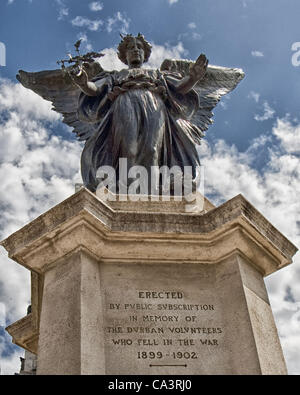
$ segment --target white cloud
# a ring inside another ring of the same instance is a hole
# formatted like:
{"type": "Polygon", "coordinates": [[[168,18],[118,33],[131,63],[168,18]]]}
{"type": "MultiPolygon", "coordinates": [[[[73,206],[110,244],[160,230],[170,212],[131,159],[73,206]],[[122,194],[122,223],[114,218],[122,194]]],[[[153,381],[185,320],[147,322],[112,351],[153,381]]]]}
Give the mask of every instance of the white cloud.
{"type": "Polygon", "coordinates": [[[67,6],[66,5],[64,0],[55,0],[56,4],[57,2],[58,10],[58,20],[62,20],[63,19],[67,16],[69,15],[69,10],[67,6]]]}
{"type": "Polygon", "coordinates": [[[279,139],[281,146],[288,154],[300,154],[300,125],[293,126],[288,119],[283,120],[279,120],[274,128],[273,132],[275,136],[279,139]]]}
{"type": "Polygon", "coordinates": [[[187,55],[187,50],[186,50],[181,42],[180,41],[177,45],[173,46],[166,44],[164,46],[151,43],[152,45],[152,52],[151,56],[149,60],[145,65],[145,67],[158,68],[159,68],[163,61],[167,58],[180,59],[185,56],[187,55]]]}
{"type": "Polygon", "coordinates": [[[168,0],[169,4],[172,5],[178,2],[180,0],[168,0]]]}
{"type": "MultiPolygon", "coordinates": [[[[270,119],[274,118],[275,112],[275,110],[274,109],[270,107],[269,103],[266,101],[265,100],[262,106],[263,112],[263,114],[261,115],[255,114],[254,117],[255,120],[259,122],[265,121],[270,119]]],[[[256,92],[252,91],[248,94],[248,98],[251,99],[252,99],[257,103],[259,103],[260,99],[260,94],[256,92]]]]}
{"type": "Polygon", "coordinates": [[[202,39],[202,35],[196,32],[192,32],[191,37],[192,39],[196,40],[200,40],[202,39]]]}
{"type": "Polygon", "coordinates": [[[41,98],[27,89],[25,89],[19,84],[15,84],[7,80],[0,79],[1,90],[0,95],[0,111],[8,111],[12,114],[18,110],[20,118],[24,115],[25,118],[29,116],[44,120],[52,122],[59,120],[59,116],[55,111],[50,111],[51,107],[50,103],[44,100],[41,100],[41,98]],[[37,107],[39,113],[37,118],[37,111],[37,107]]]}
{"type": "MultiPolygon", "coordinates": [[[[0,239],[4,238],[74,192],[74,183],[80,182],[79,167],[81,144],[74,140],[68,141],[54,135],[55,128],[60,120],[60,116],[51,109],[51,104],[32,92],[24,88],[19,84],[15,84],[5,80],[0,80],[0,175],[1,179],[0,200],[1,213],[0,222],[0,239]]],[[[6,316],[9,321],[7,324],[20,318],[26,313],[26,308],[30,299],[29,272],[23,268],[7,258],[6,254],[1,247],[0,284],[0,301],[6,305],[6,316]]]]}
{"type": "Polygon", "coordinates": [[[120,33],[124,34],[128,33],[128,31],[130,23],[130,19],[125,17],[122,13],[118,11],[113,17],[109,17],[107,21],[106,29],[108,33],[110,33],[114,30],[118,30],[120,33]]]}
{"type": "Polygon", "coordinates": [[[98,31],[100,27],[101,26],[102,26],[104,22],[100,19],[96,20],[92,20],[86,17],[80,16],[76,16],[71,22],[73,26],[81,27],[85,27],[91,31],[98,31]]]}
{"type": "Polygon", "coordinates": [[[101,26],[105,26],[106,32],[110,33],[114,31],[117,31],[123,34],[128,33],[130,23],[130,19],[125,16],[119,11],[111,17],[108,17],[106,21],[99,19],[95,19],[93,20],[86,17],[80,16],[76,16],[71,22],[73,26],[86,28],[91,31],[98,31],[101,26]]]}
{"type": "Polygon", "coordinates": [[[254,118],[257,121],[265,121],[270,119],[274,117],[275,111],[275,110],[270,107],[269,103],[265,101],[263,104],[263,109],[264,111],[263,115],[255,115],[254,118]]]}
{"type": "Polygon", "coordinates": [[[58,21],[59,20],[65,19],[63,18],[69,15],[69,10],[66,8],[61,8],[59,11],[58,21]]]}
{"type": "Polygon", "coordinates": [[[258,103],[260,98],[260,94],[256,92],[252,91],[251,91],[248,96],[248,98],[250,98],[254,99],[255,102],[258,103]]]}
{"type": "Polygon", "coordinates": [[[264,56],[263,52],[256,50],[255,51],[251,51],[251,55],[254,57],[264,57],[264,56]]]}
{"type": "MultiPolygon", "coordinates": [[[[68,141],[54,135],[55,128],[60,120],[60,116],[55,112],[51,110],[51,104],[20,85],[1,79],[0,84],[0,175],[1,179],[0,200],[1,213],[0,222],[0,236],[1,240],[73,193],[75,183],[80,182],[79,165],[81,150],[81,144],[76,141],[68,141]]],[[[29,271],[9,259],[5,251],[1,246],[0,253],[0,283],[1,325],[5,319],[5,326],[24,316],[30,300],[30,275],[29,271]],[[5,317],[3,315],[3,303],[5,307],[5,317]]],[[[1,356],[1,366],[2,374],[12,374],[20,370],[20,358],[24,353],[23,349],[18,350],[8,357],[1,356]]],[[[9,340],[8,334],[5,338],[0,336],[0,355],[9,340]]]]}
{"type": "Polygon", "coordinates": [[[114,48],[107,48],[101,51],[105,56],[99,59],[99,61],[104,70],[110,71],[115,70],[120,70],[126,67],[126,65],[122,63],[119,59],[117,55],[117,50],[114,48]]]}
{"type": "Polygon", "coordinates": [[[6,307],[4,303],[2,302],[0,302],[0,327],[5,327],[6,325],[6,307]]]}
{"type": "Polygon", "coordinates": [[[196,27],[196,24],[193,22],[192,22],[188,24],[188,28],[193,29],[197,28],[196,27]]]}
{"type": "Polygon", "coordinates": [[[201,34],[195,31],[190,31],[188,32],[180,33],[177,38],[178,40],[179,41],[184,40],[188,40],[190,41],[191,39],[196,40],[201,40],[203,38],[201,34]]]}
{"type": "Polygon", "coordinates": [[[100,11],[103,9],[103,4],[101,2],[97,1],[94,1],[90,3],[89,6],[90,10],[95,12],[100,11]]]}

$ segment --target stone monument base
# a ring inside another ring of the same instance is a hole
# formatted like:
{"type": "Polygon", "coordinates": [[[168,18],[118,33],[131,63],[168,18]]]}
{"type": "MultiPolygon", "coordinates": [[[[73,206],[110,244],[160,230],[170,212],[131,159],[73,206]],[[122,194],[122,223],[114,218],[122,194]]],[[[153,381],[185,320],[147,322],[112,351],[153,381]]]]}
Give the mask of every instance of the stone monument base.
{"type": "Polygon", "coordinates": [[[37,374],[173,375],[235,374],[286,374],[286,367],[263,278],[289,264],[297,249],[260,214],[243,196],[239,195],[217,208],[205,200],[201,211],[186,213],[178,203],[169,202],[165,210],[157,211],[151,202],[105,202],[84,188],[47,212],[2,242],[10,257],[32,271],[32,313],[7,328],[15,343],[38,355],[37,374]]]}

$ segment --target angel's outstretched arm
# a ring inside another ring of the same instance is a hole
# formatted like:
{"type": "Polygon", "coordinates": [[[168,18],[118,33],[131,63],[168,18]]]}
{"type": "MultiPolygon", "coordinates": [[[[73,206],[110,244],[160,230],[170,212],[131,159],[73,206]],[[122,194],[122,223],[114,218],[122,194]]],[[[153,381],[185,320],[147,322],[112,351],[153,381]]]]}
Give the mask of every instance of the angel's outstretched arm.
{"type": "Polygon", "coordinates": [[[88,96],[96,96],[100,94],[101,88],[101,87],[96,85],[93,81],[89,81],[88,75],[85,69],[85,64],[83,67],[79,68],[80,67],[76,67],[74,68],[69,70],[68,73],[72,80],[81,90],[84,93],[88,96]]]}
{"type": "Polygon", "coordinates": [[[196,61],[194,65],[190,67],[189,75],[183,78],[177,86],[177,91],[182,94],[185,94],[189,92],[197,83],[203,79],[206,73],[207,68],[208,64],[208,60],[204,54],[201,54],[196,61]]]}

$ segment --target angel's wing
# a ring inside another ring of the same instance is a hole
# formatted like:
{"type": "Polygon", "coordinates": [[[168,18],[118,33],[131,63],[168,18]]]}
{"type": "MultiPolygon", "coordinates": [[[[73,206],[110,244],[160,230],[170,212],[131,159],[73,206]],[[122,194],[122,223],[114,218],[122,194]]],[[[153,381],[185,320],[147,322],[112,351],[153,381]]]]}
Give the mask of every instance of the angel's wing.
{"type": "MultiPolygon", "coordinates": [[[[27,72],[20,70],[18,75],[16,77],[23,86],[33,91],[46,100],[51,101],[53,105],[53,109],[63,115],[63,122],[73,128],[73,132],[77,135],[79,140],[87,140],[94,132],[96,124],[91,124],[80,121],[77,116],[78,99],[81,90],[73,84],[71,79],[65,71],[60,69],[55,70],[36,72],[27,72]]],[[[98,62],[94,62],[87,72],[90,80],[91,79],[104,70],[98,62]]]]}
{"type": "MultiPolygon", "coordinates": [[[[222,96],[233,90],[244,77],[242,69],[213,66],[208,66],[206,74],[203,80],[197,83],[194,88],[197,92],[199,96],[200,106],[198,110],[191,117],[190,121],[199,127],[202,132],[206,131],[211,123],[213,115],[212,110],[220,100],[222,96]]],[[[161,70],[179,73],[184,77],[189,75],[190,66],[196,62],[188,60],[182,60],[166,59],[161,66],[161,70]]]]}

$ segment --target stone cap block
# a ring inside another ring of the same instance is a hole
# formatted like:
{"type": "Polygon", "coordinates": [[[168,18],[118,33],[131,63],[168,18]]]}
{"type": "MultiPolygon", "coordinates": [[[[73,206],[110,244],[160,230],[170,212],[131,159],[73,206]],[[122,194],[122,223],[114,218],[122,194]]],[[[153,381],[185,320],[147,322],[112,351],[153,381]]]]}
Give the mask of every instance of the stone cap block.
{"type": "Polygon", "coordinates": [[[297,248],[283,235],[257,210],[240,194],[215,209],[211,204],[205,212],[195,213],[174,212],[170,201],[167,212],[158,212],[145,209],[145,202],[135,202],[135,212],[132,205],[126,212],[127,201],[122,206],[120,201],[115,205],[105,202],[85,188],[81,188],[79,191],[34,220],[0,243],[9,252],[9,257],[31,270],[42,273],[46,267],[77,248],[84,248],[100,259],[122,260],[125,256],[126,259],[145,260],[193,261],[201,263],[216,263],[233,252],[238,250],[257,266],[259,266],[263,275],[267,275],[292,262],[293,255],[297,252],[297,248]],[[144,248],[140,249],[141,242],[144,248]]]}

